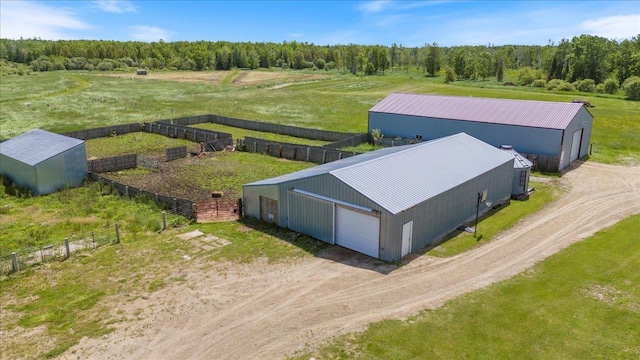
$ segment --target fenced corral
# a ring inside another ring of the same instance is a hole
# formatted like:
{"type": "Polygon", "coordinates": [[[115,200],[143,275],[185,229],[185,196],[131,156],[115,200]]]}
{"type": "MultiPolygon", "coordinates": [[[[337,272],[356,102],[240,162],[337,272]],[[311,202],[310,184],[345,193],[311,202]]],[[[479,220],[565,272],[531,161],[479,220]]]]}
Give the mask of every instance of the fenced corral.
{"type": "Polygon", "coordinates": [[[128,154],[126,155],[118,156],[96,159],[87,161],[88,171],[94,173],[100,173],[116,171],[135,168],[137,167],[137,154],[128,154]]]}
{"type": "Polygon", "coordinates": [[[166,149],[166,161],[170,161],[178,159],[185,158],[187,155],[187,147],[185,146],[182,146],[178,147],[170,148],[166,149]]]}
{"type": "Polygon", "coordinates": [[[194,142],[200,142],[207,143],[215,141],[220,141],[226,146],[233,146],[233,140],[231,134],[209,130],[193,128],[185,126],[156,122],[154,123],[144,123],[144,131],[146,132],[158,134],[174,138],[179,138],[193,141],[194,142]]]}
{"type": "Polygon", "coordinates": [[[203,123],[212,123],[250,130],[273,133],[301,138],[335,142],[359,134],[338,132],[276,124],[272,123],[232,118],[216,115],[209,114],[203,115],[172,119],[168,119],[156,121],[156,123],[186,126],[203,123]]]}
{"type": "Polygon", "coordinates": [[[129,198],[135,198],[140,196],[144,196],[151,200],[164,209],[173,213],[195,220],[197,219],[196,212],[196,206],[192,201],[185,199],[158,194],[114,181],[94,173],[89,173],[89,179],[96,181],[101,181],[115,189],[119,194],[121,196],[129,198]]]}
{"type": "Polygon", "coordinates": [[[63,133],[61,134],[63,135],[79,139],[86,140],[114,136],[136,132],[142,132],[142,125],[137,123],[132,123],[130,124],[126,124],[103,127],[81,130],[63,133]]]}
{"type": "Polygon", "coordinates": [[[296,137],[310,139],[326,141],[338,141],[354,135],[354,133],[346,133],[331,131],[306,128],[255,121],[231,118],[215,115],[211,115],[211,119],[210,122],[234,127],[263,132],[267,132],[296,137]]]}
{"type": "Polygon", "coordinates": [[[356,152],[347,152],[334,149],[330,149],[322,147],[315,147],[296,144],[284,143],[250,137],[247,137],[243,140],[238,139],[238,149],[247,152],[265,154],[276,157],[292,160],[311,162],[321,164],[356,155],[356,152]]]}
{"type": "Polygon", "coordinates": [[[105,228],[92,231],[73,234],[63,239],[52,240],[46,245],[29,247],[18,249],[8,254],[4,254],[0,255],[0,274],[4,275],[23,270],[30,266],[40,263],[52,261],[61,261],[66,259],[76,252],[95,249],[102,246],[116,244],[120,242],[120,233],[117,223],[113,227],[105,228]]]}

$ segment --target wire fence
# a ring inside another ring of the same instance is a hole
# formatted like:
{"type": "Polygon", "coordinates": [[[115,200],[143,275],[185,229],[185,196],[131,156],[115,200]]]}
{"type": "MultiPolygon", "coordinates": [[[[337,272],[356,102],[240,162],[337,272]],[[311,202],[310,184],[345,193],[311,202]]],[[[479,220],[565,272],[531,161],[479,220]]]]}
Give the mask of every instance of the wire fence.
{"type": "Polygon", "coordinates": [[[104,246],[116,244],[120,242],[120,235],[118,224],[115,224],[113,228],[107,228],[84,232],[76,233],[62,239],[52,239],[44,245],[25,247],[0,255],[0,275],[5,275],[20,271],[37,264],[48,262],[65,260],[75,253],[91,250],[104,246]]]}

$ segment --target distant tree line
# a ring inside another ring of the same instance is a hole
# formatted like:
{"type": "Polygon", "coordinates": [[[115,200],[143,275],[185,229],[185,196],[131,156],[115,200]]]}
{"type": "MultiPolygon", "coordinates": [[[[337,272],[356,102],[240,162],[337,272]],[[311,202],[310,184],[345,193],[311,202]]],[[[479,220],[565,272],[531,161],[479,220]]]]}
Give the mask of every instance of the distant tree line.
{"type": "Polygon", "coordinates": [[[628,88],[630,83],[640,80],[640,34],[631,39],[616,41],[596,36],[582,35],[543,46],[534,45],[472,46],[441,47],[434,43],[419,47],[358,45],[319,45],[298,42],[268,43],[234,43],[222,41],[170,42],[129,42],[93,40],[63,40],[51,41],[35,39],[0,39],[0,59],[3,75],[33,71],[72,70],[96,70],[103,71],[126,70],[130,68],[185,70],[228,70],[234,68],[258,69],[267,68],[337,70],[365,75],[381,74],[387,71],[420,71],[429,77],[444,74],[446,82],[461,80],[482,80],[493,77],[502,82],[507,71],[516,71],[519,84],[565,90],[595,91],[614,93],[622,86],[628,88]]]}

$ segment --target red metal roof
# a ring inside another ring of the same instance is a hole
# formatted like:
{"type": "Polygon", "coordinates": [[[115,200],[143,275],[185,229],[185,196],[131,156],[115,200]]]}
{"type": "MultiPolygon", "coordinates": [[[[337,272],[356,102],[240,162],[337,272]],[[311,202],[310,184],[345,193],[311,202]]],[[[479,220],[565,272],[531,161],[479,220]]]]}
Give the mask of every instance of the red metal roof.
{"type": "Polygon", "coordinates": [[[385,98],[369,110],[371,112],[386,113],[435,118],[459,120],[554,129],[565,129],[573,118],[584,106],[579,103],[568,103],[536,101],[482,98],[432,95],[395,93],[385,98]]]}

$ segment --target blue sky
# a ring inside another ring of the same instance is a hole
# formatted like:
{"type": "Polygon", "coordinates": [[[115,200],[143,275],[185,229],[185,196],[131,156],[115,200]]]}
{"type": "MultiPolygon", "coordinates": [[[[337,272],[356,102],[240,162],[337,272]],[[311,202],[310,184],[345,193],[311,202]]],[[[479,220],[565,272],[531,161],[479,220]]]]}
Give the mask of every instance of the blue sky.
{"type": "Polygon", "coordinates": [[[616,40],[629,39],[640,34],[640,0],[613,1],[336,1],[88,1],[36,1],[0,0],[0,38],[81,39],[131,41],[191,41],[270,42],[296,41],[325,45],[345,44],[382,45],[401,44],[409,48],[435,42],[442,46],[504,44],[531,45],[544,45],[584,34],[594,35],[616,40]]]}

